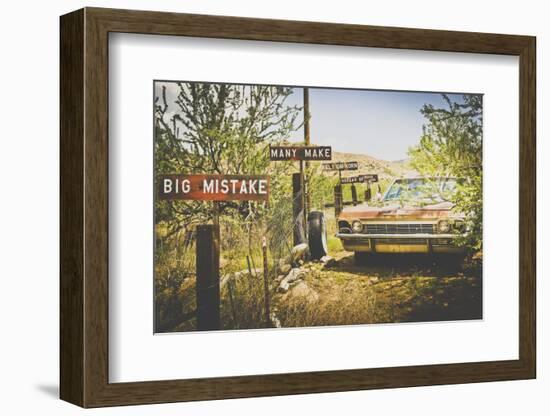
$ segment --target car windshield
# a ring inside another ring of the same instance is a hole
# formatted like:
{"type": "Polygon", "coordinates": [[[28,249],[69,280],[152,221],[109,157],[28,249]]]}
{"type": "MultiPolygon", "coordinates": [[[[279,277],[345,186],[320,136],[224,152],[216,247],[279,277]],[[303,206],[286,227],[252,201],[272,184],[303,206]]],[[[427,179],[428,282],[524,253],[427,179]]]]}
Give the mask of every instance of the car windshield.
{"type": "Polygon", "coordinates": [[[398,179],[387,190],[383,200],[387,202],[400,200],[398,201],[440,202],[449,200],[452,194],[456,189],[457,181],[455,178],[414,178],[412,179],[398,179]]]}

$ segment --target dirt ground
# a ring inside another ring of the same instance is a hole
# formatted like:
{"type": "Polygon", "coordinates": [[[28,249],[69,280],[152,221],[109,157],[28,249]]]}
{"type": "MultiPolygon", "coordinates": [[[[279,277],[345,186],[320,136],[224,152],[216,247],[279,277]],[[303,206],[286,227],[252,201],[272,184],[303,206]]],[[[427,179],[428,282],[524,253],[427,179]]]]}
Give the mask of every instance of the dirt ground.
{"type": "MultiPolygon", "coordinates": [[[[270,286],[271,322],[266,324],[263,280],[259,269],[250,274],[244,270],[231,280],[231,284],[225,284],[221,294],[221,313],[222,329],[252,329],[270,327],[303,327],[437,321],[452,321],[482,319],[482,284],[481,259],[459,261],[455,259],[425,255],[374,255],[359,263],[355,259],[352,252],[336,251],[329,262],[309,261],[291,271],[298,272],[299,276],[285,291],[279,289],[280,280],[273,280],[270,286]]],[[[186,312],[195,309],[195,279],[187,279],[174,296],[174,310],[186,312]]],[[[196,329],[196,319],[191,319],[170,327],[166,332],[191,331],[196,329]]]]}
{"type": "Polygon", "coordinates": [[[307,263],[301,267],[305,272],[302,281],[283,295],[277,295],[273,301],[282,327],[408,322],[417,322],[482,319],[482,292],[481,263],[478,259],[459,262],[451,258],[422,255],[376,255],[358,263],[351,252],[339,252],[330,263],[307,263]]]}

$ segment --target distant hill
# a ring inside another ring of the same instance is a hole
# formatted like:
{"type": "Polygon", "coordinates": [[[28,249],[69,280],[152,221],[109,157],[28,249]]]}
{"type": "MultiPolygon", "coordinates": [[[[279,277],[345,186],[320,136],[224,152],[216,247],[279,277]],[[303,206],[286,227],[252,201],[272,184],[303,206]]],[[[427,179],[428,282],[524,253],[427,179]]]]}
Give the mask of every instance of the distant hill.
{"type": "Polygon", "coordinates": [[[409,160],[411,159],[406,158],[404,159],[403,159],[392,161],[392,162],[400,164],[405,164],[409,163],[409,160]]]}
{"type": "Polygon", "coordinates": [[[344,162],[357,161],[359,164],[359,170],[346,172],[346,176],[352,176],[369,173],[373,174],[377,174],[382,178],[393,178],[413,174],[416,172],[409,167],[407,159],[396,161],[384,161],[365,154],[344,153],[340,152],[332,152],[332,162],[344,162]]]}
{"type": "MultiPolygon", "coordinates": [[[[387,161],[376,158],[366,154],[349,153],[333,151],[331,162],[345,162],[356,161],[359,165],[359,169],[355,171],[347,171],[343,172],[343,176],[354,176],[364,174],[378,174],[380,178],[387,178],[392,179],[398,177],[403,177],[417,173],[409,165],[409,159],[405,159],[394,161],[387,161]]],[[[277,144],[280,146],[293,146],[300,145],[303,143],[291,142],[284,140],[277,144]]],[[[338,172],[332,172],[328,171],[323,173],[328,176],[332,175],[336,176],[338,172]]]]}

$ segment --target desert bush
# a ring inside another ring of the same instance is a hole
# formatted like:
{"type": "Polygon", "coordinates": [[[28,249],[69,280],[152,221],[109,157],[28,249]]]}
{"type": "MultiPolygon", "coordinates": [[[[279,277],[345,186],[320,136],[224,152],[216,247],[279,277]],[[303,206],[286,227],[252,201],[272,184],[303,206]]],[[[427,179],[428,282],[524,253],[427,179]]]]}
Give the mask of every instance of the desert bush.
{"type": "Polygon", "coordinates": [[[481,249],[482,239],[482,208],[483,204],[482,191],[482,144],[483,118],[482,95],[463,95],[461,101],[452,101],[446,94],[442,95],[448,107],[444,108],[436,108],[432,105],[426,105],[420,110],[427,120],[419,145],[412,147],[409,152],[411,166],[423,175],[431,177],[440,176],[448,176],[458,178],[457,192],[451,197],[457,211],[467,214],[467,233],[460,243],[476,251],[481,249]]]}

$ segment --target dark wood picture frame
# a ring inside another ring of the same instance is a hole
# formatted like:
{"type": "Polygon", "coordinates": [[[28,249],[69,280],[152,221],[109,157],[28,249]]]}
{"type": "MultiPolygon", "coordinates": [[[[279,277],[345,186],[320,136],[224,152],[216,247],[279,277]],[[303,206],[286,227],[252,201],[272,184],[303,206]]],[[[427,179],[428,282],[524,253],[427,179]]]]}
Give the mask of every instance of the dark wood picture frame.
{"type": "Polygon", "coordinates": [[[61,75],[60,108],[61,160],[60,177],[60,395],[63,400],[85,407],[91,407],[341,391],[535,378],[536,374],[536,274],[536,176],[535,159],[536,95],[535,84],[536,42],[534,37],[522,36],[412,29],[169,13],[91,8],[85,8],[60,17],[60,57],[61,75]],[[281,374],[126,383],[109,383],[108,376],[108,59],[108,36],[110,32],[305,43],[509,55],[518,56],[520,69],[519,92],[520,215],[519,290],[519,359],[515,360],[281,374]]]}

